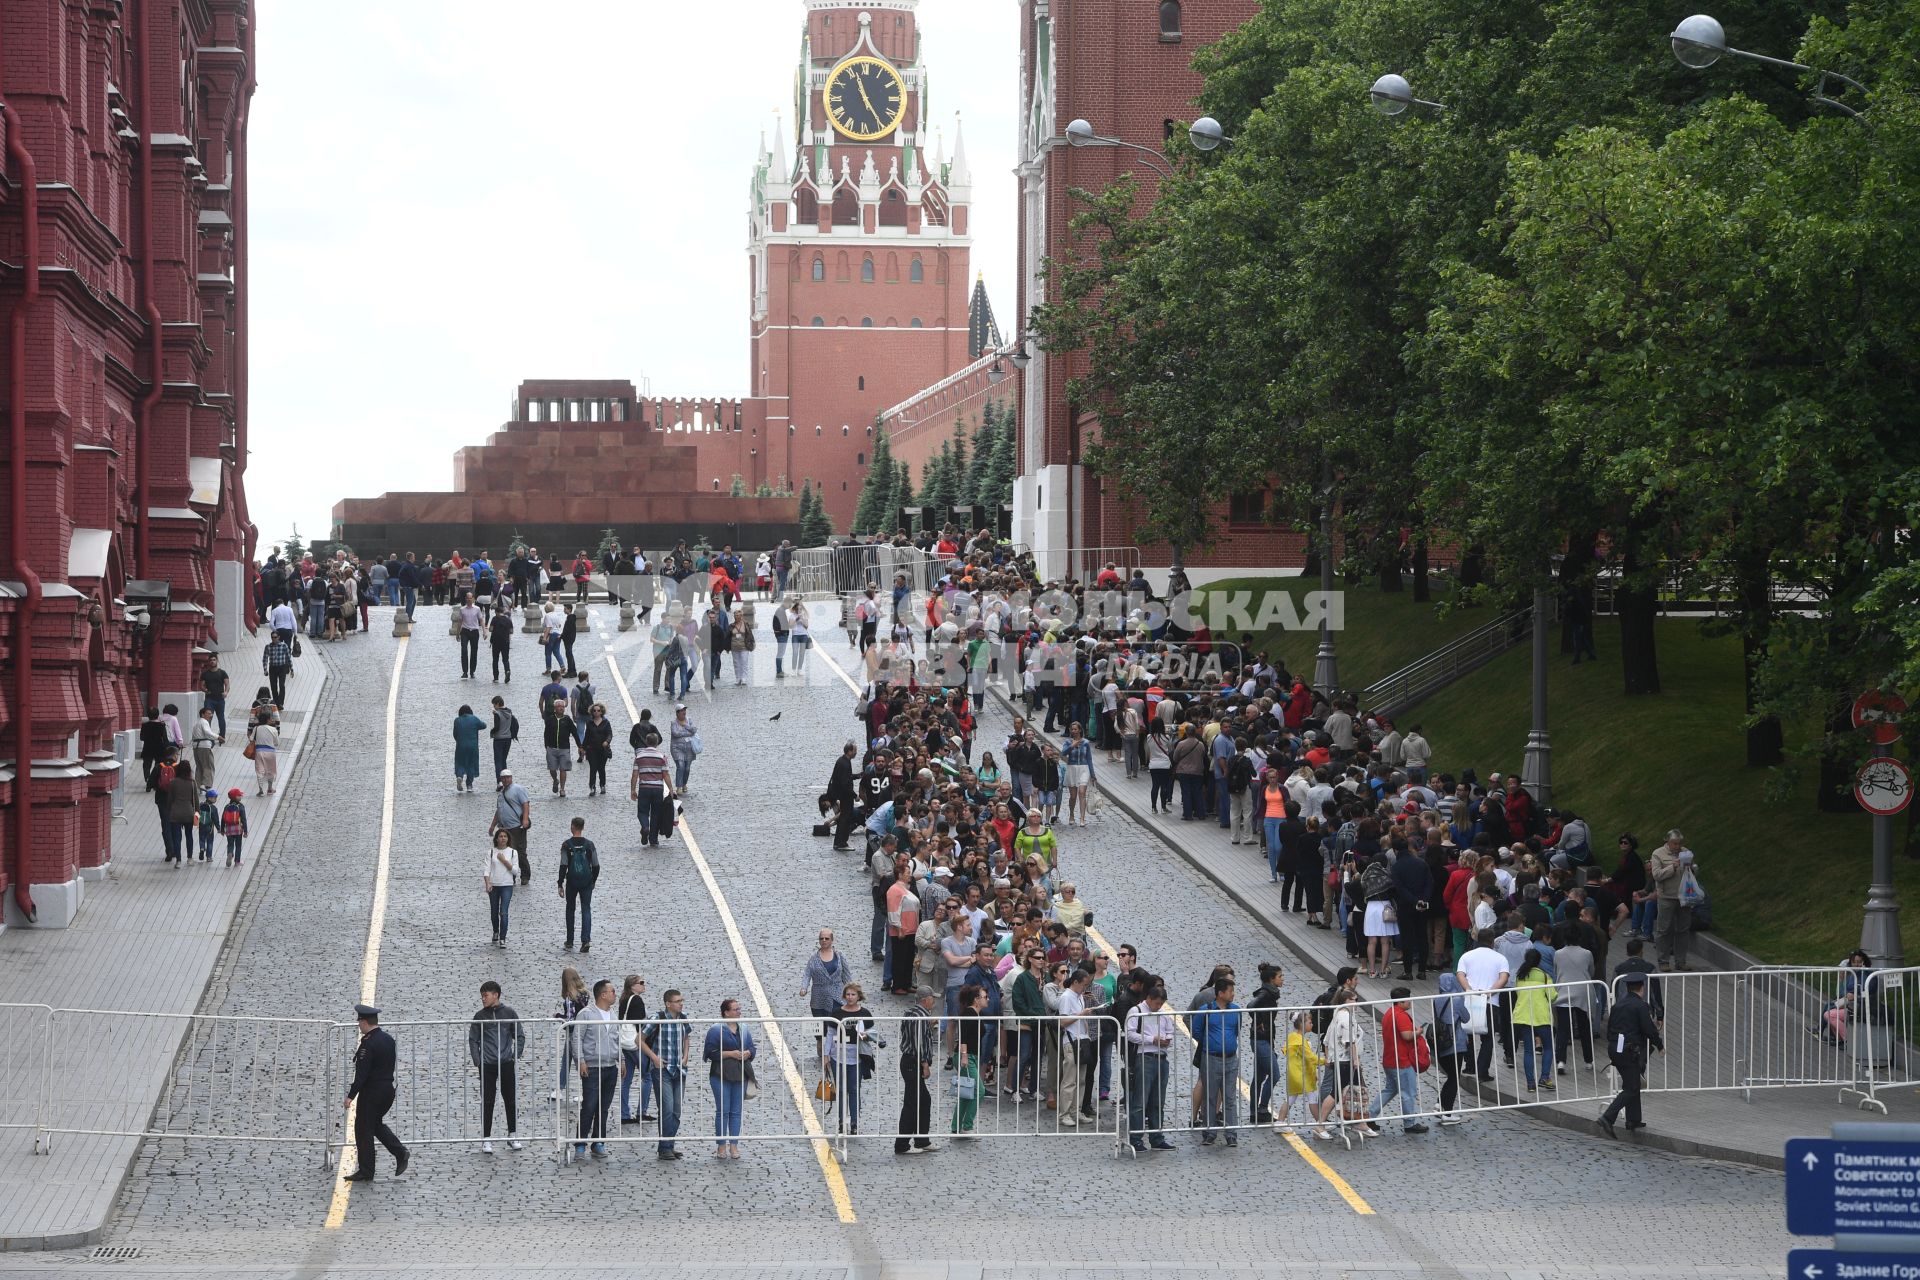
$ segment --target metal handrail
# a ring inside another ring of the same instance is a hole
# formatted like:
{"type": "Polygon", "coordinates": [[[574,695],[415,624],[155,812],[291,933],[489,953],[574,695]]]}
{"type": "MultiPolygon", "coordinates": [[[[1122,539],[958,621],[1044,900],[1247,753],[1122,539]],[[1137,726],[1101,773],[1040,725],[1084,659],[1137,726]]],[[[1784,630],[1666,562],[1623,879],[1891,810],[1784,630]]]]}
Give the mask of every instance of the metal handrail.
{"type": "Polygon", "coordinates": [[[1503,616],[1452,641],[1363,689],[1361,698],[1367,707],[1390,714],[1436,691],[1532,636],[1534,608],[1530,606],[1503,616]]]}

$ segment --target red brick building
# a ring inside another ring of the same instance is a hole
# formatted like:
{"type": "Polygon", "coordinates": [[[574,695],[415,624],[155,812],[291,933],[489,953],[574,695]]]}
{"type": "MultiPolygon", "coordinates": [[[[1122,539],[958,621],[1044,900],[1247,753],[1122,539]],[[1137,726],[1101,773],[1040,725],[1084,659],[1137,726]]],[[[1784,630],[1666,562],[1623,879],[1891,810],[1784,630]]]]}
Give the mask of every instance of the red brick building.
{"type": "Polygon", "coordinates": [[[248,623],[245,572],[255,536],[246,511],[246,116],[253,85],[252,0],[6,0],[0,7],[0,174],[0,322],[9,337],[0,373],[6,428],[0,435],[10,486],[0,533],[0,662],[7,698],[0,715],[0,878],[8,924],[66,925],[108,860],[116,733],[134,728],[146,703],[185,698],[208,651],[232,646],[248,623]]]}
{"type": "MultiPolygon", "coordinates": [[[[970,167],[957,125],[950,157],[930,117],[915,0],[806,0],[792,115],[799,135],[789,145],[783,123],[755,160],[749,218],[747,395],[734,400],[671,394],[630,399],[631,416],[607,424],[537,417],[509,424],[494,440],[554,444],[582,433],[623,436],[628,453],[663,475],[679,463],[654,468],[652,450],[691,444],[696,454],[693,491],[708,499],[728,492],[736,475],[746,491],[813,484],[840,530],[848,526],[865,476],[877,415],[968,364],[970,167]]],[[[439,509],[414,493],[336,505],[335,536],[364,551],[417,514],[439,509]]],[[[661,527],[683,517],[648,493],[626,493],[605,519],[623,530],[661,527]]],[[[769,511],[749,496],[728,521],[745,529],[769,511]]],[[[539,490],[535,498],[556,501],[566,494],[539,490]]]]}
{"type": "MultiPolygon", "coordinates": [[[[1078,209],[1069,189],[1101,190],[1128,173],[1140,181],[1138,209],[1146,211],[1158,194],[1158,172],[1138,153],[1108,146],[1067,147],[1065,128],[1074,119],[1087,119],[1096,134],[1160,151],[1169,135],[1182,139],[1203,83],[1190,66],[1195,52],[1251,18],[1260,5],[1255,0],[1021,0],[1020,270],[1017,307],[1008,340],[1019,345],[1027,314],[1046,298],[1045,260],[1075,251],[1068,225],[1078,209]]],[[[1015,486],[1014,539],[1033,547],[1044,572],[1064,572],[1072,562],[1106,559],[1098,549],[1135,546],[1135,515],[1081,464],[1085,446],[1098,425],[1092,415],[1067,406],[1067,380],[1085,372],[1084,356],[1053,355],[1029,347],[1031,359],[1016,383],[1021,421],[1020,475],[1015,486]],[[1088,549],[1091,555],[1070,557],[1067,549],[1088,549]]],[[[1186,552],[1189,568],[1268,568],[1302,563],[1304,538],[1251,519],[1236,523],[1224,508],[1221,521],[1228,536],[1212,550],[1186,552]]],[[[1168,564],[1170,548],[1144,545],[1140,553],[1148,566],[1168,564]]]]}

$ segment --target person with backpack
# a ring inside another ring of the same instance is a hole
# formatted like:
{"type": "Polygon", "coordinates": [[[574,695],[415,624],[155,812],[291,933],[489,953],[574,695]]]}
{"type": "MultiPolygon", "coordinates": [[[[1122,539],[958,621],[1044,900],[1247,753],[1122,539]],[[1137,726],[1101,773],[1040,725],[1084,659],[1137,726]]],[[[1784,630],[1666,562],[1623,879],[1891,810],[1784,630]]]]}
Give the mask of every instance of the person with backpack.
{"type": "MultiPolygon", "coordinates": [[[[210,864],[215,835],[220,821],[220,809],[218,792],[208,786],[203,791],[196,816],[200,862],[210,864]]],[[[210,772],[200,774],[204,780],[211,780],[210,772]]]]}
{"type": "Polygon", "coordinates": [[[228,800],[220,815],[220,829],[226,838],[226,865],[231,868],[241,865],[241,853],[244,839],[250,834],[247,811],[243,801],[243,789],[235,787],[228,790],[228,800]]]}
{"type": "Polygon", "coordinates": [[[585,818],[576,817],[571,820],[571,836],[561,844],[556,891],[565,901],[566,937],[564,949],[571,951],[573,946],[576,904],[580,915],[580,955],[590,952],[592,912],[591,907],[592,894],[601,869],[596,846],[584,836],[585,818]]]}
{"type": "Polygon", "coordinates": [[[503,768],[498,772],[496,810],[489,829],[489,835],[502,830],[507,833],[510,845],[518,856],[522,885],[531,884],[531,871],[527,848],[527,835],[531,827],[531,802],[527,791],[516,783],[511,769],[503,768]]]}
{"type": "Polygon", "coordinates": [[[496,782],[507,773],[507,761],[512,742],[517,739],[520,727],[517,718],[511,710],[506,707],[502,697],[497,695],[492,698],[492,719],[489,732],[492,748],[496,782]]]}
{"type": "MultiPolygon", "coordinates": [[[[1252,816],[1255,797],[1253,785],[1256,770],[1254,757],[1245,738],[1234,739],[1234,752],[1227,761],[1225,770],[1227,802],[1223,807],[1223,817],[1230,811],[1231,844],[1257,843],[1252,816]]],[[[1223,730],[1220,738],[1228,736],[1223,730]]]]}
{"type": "Polygon", "coordinates": [[[1387,977],[1394,939],[1400,934],[1393,876],[1382,855],[1376,852],[1370,856],[1359,877],[1360,892],[1365,905],[1363,928],[1367,977],[1387,977]]]}

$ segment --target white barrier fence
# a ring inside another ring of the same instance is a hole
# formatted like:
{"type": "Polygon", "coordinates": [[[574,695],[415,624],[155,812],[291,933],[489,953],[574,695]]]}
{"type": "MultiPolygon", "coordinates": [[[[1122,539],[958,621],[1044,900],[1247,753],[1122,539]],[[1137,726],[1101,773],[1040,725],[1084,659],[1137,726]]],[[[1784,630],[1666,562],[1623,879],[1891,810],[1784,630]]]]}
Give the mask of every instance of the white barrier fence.
{"type": "Polygon", "coordinates": [[[36,1149],[51,1151],[56,1134],[323,1145],[331,1089],[326,1041],[332,1023],[322,1020],[72,1009],[54,1009],[47,1018],[43,1057],[45,1073],[36,1132],[36,1149]],[[156,1099],[153,1063],[166,1063],[156,1099]]]}
{"type": "Polygon", "coordinates": [[[0,1129],[32,1129],[38,1151],[43,1119],[42,1112],[50,1076],[47,1055],[51,1042],[48,1036],[48,1023],[53,1011],[50,1006],[29,1004],[0,1004],[0,1129]]]}
{"type": "MultiPolygon", "coordinates": [[[[1078,1020],[1005,1014],[919,1020],[888,1014],[859,1019],[738,1018],[753,1045],[757,1098],[740,1098],[734,1130],[731,1091],[716,1087],[704,1048],[717,1019],[684,1020],[679,1089],[664,1088],[658,1020],[633,1025],[633,1049],[611,1023],[613,1071],[579,1070],[583,1038],[599,1031],[551,1017],[477,1028],[469,1018],[386,1024],[398,1047],[395,1103],[386,1120],[410,1144],[476,1144],[488,1138],[548,1142],[562,1161],[595,1144],[815,1141],[855,1154],[869,1141],[1078,1137],[1108,1141],[1116,1151],[1181,1132],[1232,1138],[1259,1125],[1353,1141],[1376,1123],[1458,1123],[1477,1113],[1609,1100],[1620,1084],[1605,1049],[1610,983],[1559,984],[1551,996],[1501,993],[1488,1002],[1484,1021],[1467,994],[1420,994],[1403,1001],[1356,1001],[1334,1011],[1302,1006],[1193,1012],[1167,1004],[1168,1044],[1142,1045],[1103,1007],[1078,1020]],[[925,1030],[934,1052],[902,1062],[903,1040],[925,1030]],[[661,1123],[622,1126],[623,1110],[639,1116],[644,1092],[661,1123]],[[1399,1035],[1410,1024],[1426,1051],[1399,1035]],[[608,1118],[596,1132],[593,1101],[608,1118]]],[[[313,1146],[327,1160],[353,1140],[341,1107],[359,1038],[354,1026],[318,1020],[161,1014],[0,1004],[0,1129],[32,1130],[38,1152],[68,1134],[313,1146]]],[[[1781,968],[1649,975],[1645,993],[1665,1044],[1645,1062],[1646,1092],[1833,1088],[1840,1102],[1886,1111],[1879,1090],[1914,1083],[1920,969],[1781,968]]]]}

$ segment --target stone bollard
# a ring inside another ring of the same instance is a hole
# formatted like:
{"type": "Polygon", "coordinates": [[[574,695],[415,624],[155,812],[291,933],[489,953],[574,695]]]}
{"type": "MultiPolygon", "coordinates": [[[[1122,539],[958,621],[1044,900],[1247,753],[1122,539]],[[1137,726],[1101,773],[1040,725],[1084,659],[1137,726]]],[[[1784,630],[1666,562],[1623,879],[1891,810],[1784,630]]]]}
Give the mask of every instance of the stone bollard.
{"type": "Polygon", "coordinates": [[[523,620],[522,633],[527,634],[539,634],[542,630],[542,609],[537,601],[529,601],[523,609],[523,620]]]}
{"type": "Polygon", "coordinates": [[[573,608],[573,615],[578,628],[583,631],[590,627],[589,605],[584,601],[576,601],[573,608]]]}
{"type": "Polygon", "coordinates": [[[461,633],[460,609],[457,605],[450,610],[449,619],[449,635],[457,639],[461,633]]]}
{"type": "Polygon", "coordinates": [[[634,605],[629,601],[623,601],[620,605],[618,631],[627,632],[635,628],[635,619],[636,613],[634,605]]]}
{"type": "Polygon", "coordinates": [[[396,638],[410,637],[413,622],[406,612],[404,608],[395,608],[392,635],[396,638]]]}

